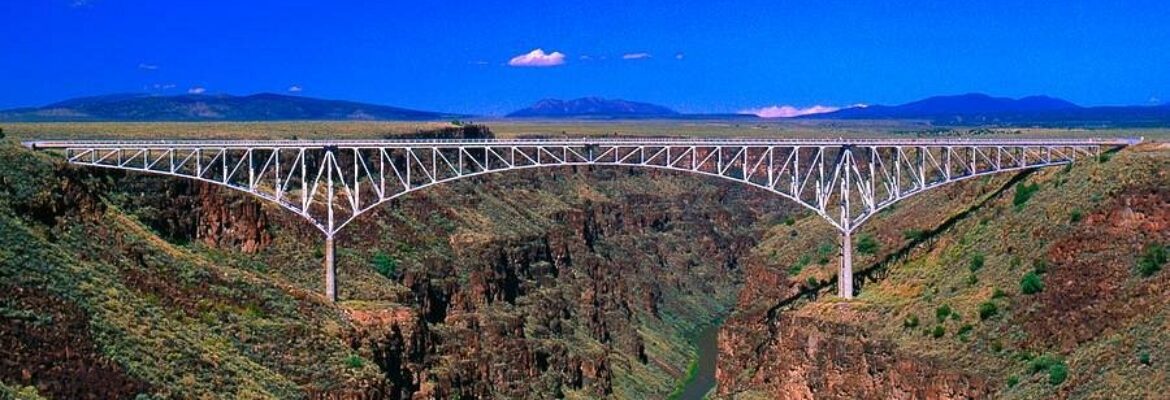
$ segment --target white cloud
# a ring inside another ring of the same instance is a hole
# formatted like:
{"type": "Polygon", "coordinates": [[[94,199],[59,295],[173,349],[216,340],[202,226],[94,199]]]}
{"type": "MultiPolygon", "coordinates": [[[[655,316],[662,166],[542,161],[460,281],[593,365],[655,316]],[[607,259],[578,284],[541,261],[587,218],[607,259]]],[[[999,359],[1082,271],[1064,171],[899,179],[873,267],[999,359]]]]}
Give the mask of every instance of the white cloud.
{"type": "Polygon", "coordinates": [[[289,92],[295,93],[299,93],[303,91],[303,88],[299,85],[292,85],[286,90],[289,92]]]}
{"type": "Polygon", "coordinates": [[[1155,105],[1159,105],[1161,102],[1161,101],[1158,97],[1154,96],[1156,97],[1150,97],[1148,101],[1148,103],[1155,105]]]}
{"type": "Polygon", "coordinates": [[[783,106],[772,106],[755,109],[751,109],[740,111],[741,114],[753,114],[763,118],[791,118],[806,115],[827,113],[839,110],[838,107],[825,106],[819,105],[803,108],[794,107],[794,106],[785,105],[783,106]]]}
{"type": "Polygon", "coordinates": [[[167,83],[165,84],[156,83],[151,85],[148,88],[156,90],[165,90],[174,88],[177,86],[174,84],[167,83]]]}
{"type": "Polygon", "coordinates": [[[682,60],[685,58],[685,54],[681,52],[679,52],[675,54],[674,58],[677,60],[682,60]]]}
{"type": "Polygon", "coordinates": [[[564,64],[565,54],[555,51],[551,53],[545,53],[543,49],[537,48],[528,53],[511,58],[507,65],[518,67],[547,67],[556,66],[564,64]]]}
{"type": "Polygon", "coordinates": [[[629,60],[647,59],[653,57],[648,53],[641,52],[637,53],[630,53],[622,55],[622,59],[629,60]]]}
{"type": "Polygon", "coordinates": [[[158,70],[159,66],[154,64],[140,63],[138,66],[139,69],[148,70],[158,70]]]}
{"type": "Polygon", "coordinates": [[[588,61],[593,59],[591,56],[587,55],[582,55],[578,57],[581,60],[588,61]]]}
{"type": "Polygon", "coordinates": [[[205,88],[200,86],[196,86],[191,88],[187,91],[188,93],[189,94],[202,94],[206,92],[205,88]]]}
{"type": "Polygon", "coordinates": [[[92,5],[92,2],[89,0],[74,0],[70,3],[70,7],[76,8],[83,7],[87,7],[92,5]]]}

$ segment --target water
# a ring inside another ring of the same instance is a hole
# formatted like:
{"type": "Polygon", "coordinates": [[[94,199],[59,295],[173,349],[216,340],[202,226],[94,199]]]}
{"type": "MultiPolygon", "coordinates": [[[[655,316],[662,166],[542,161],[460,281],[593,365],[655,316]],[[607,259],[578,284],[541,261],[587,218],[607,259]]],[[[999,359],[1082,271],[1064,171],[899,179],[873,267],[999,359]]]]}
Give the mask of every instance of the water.
{"type": "Polygon", "coordinates": [[[717,340],[718,326],[707,326],[698,336],[695,343],[698,350],[698,357],[697,372],[695,378],[686,384],[679,399],[684,400],[701,400],[716,385],[715,377],[716,361],[718,353],[717,340]]]}

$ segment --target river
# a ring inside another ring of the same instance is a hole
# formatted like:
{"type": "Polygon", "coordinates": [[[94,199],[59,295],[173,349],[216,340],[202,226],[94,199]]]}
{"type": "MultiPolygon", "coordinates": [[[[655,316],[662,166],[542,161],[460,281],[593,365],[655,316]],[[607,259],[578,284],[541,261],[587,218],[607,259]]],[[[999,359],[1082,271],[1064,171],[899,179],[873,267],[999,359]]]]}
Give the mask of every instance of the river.
{"type": "Polygon", "coordinates": [[[695,378],[686,383],[679,399],[684,400],[701,400],[715,385],[715,379],[716,359],[718,354],[717,343],[717,337],[719,326],[714,325],[704,328],[696,338],[696,345],[698,352],[698,360],[695,378]]]}

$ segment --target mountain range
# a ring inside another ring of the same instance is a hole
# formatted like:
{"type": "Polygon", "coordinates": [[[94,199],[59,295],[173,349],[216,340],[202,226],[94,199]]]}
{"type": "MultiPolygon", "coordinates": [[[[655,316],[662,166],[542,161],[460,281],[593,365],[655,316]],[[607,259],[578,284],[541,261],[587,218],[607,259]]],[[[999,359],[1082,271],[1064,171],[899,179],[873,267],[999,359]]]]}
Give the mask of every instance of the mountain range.
{"type": "Polygon", "coordinates": [[[990,96],[985,94],[971,93],[951,96],[938,96],[900,105],[890,106],[879,105],[850,107],[833,112],[801,116],[802,119],[859,120],[927,120],[938,125],[1037,125],[1041,126],[1096,125],[1123,125],[1127,126],[1146,125],[1170,125],[1170,106],[1119,106],[1085,107],[1060,99],[1044,96],[1033,96],[1016,99],[990,96]]]}
{"type": "Polygon", "coordinates": [[[186,95],[162,96],[143,94],[122,94],[77,98],[40,107],[15,109],[0,111],[0,120],[15,121],[261,121],[288,120],[435,120],[461,117],[460,115],[393,107],[348,101],[322,99],[266,93],[244,96],[191,94],[186,95]]]}
{"type": "Polygon", "coordinates": [[[646,103],[629,101],[618,99],[605,99],[597,97],[585,97],[571,100],[549,99],[541,100],[529,107],[507,114],[508,118],[615,118],[630,117],[641,118],[654,117],[667,118],[679,116],[678,112],[667,107],[646,103]]]}
{"type": "MultiPolygon", "coordinates": [[[[164,96],[144,94],[121,94],[76,98],[43,106],[0,111],[0,121],[34,122],[55,121],[267,121],[290,120],[441,120],[469,117],[460,114],[418,110],[357,102],[265,93],[242,96],[195,94],[164,96]]],[[[832,112],[796,117],[802,120],[912,120],[927,121],[935,125],[1068,126],[1170,126],[1170,105],[1085,107],[1060,99],[1046,96],[1033,96],[1016,99],[972,93],[952,96],[938,96],[899,105],[877,105],[849,107],[832,112]]],[[[650,103],[594,97],[585,97],[571,100],[543,99],[528,107],[507,114],[505,118],[585,119],[757,119],[753,114],[688,114],[650,103]]]]}

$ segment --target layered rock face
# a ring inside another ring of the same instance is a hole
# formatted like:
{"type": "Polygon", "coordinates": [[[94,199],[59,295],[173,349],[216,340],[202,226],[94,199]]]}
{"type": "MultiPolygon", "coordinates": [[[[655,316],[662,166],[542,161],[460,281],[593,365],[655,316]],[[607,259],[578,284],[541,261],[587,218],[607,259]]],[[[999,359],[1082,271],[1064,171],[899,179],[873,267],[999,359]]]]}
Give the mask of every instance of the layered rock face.
{"type": "MultiPolygon", "coordinates": [[[[793,206],[765,194],[691,177],[627,169],[567,169],[526,175],[502,174],[411,195],[366,216],[340,235],[339,273],[343,308],[349,309],[356,326],[348,335],[352,347],[378,365],[387,378],[379,391],[389,398],[473,397],[541,398],[567,395],[635,397],[664,396],[685,371],[691,352],[687,334],[729,310],[742,277],[739,261],[759,237],[761,225],[783,217],[793,206]],[[397,269],[387,276],[377,274],[371,266],[375,257],[392,259],[397,269]]],[[[171,240],[194,242],[268,265],[269,273],[312,289],[319,285],[319,260],[308,250],[319,246],[317,237],[292,215],[214,186],[143,177],[126,190],[123,206],[171,240]],[[134,191],[170,193],[165,197],[133,196],[134,191]]]]}

